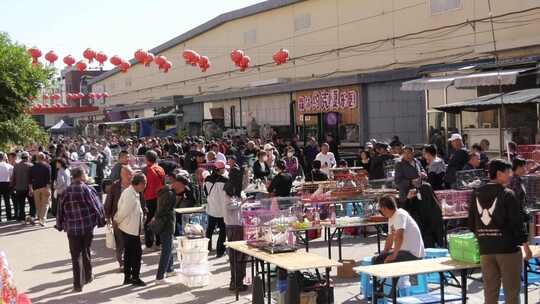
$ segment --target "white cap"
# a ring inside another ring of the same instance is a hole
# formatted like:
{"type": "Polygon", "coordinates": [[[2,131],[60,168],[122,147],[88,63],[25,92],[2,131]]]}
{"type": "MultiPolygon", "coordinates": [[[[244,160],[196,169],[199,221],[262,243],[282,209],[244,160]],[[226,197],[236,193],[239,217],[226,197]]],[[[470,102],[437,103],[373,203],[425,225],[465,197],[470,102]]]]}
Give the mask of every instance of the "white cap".
{"type": "Polygon", "coordinates": [[[457,140],[462,140],[462,136],[460,134],[456,133],[455,133],[453,134],[452,134],[448,141],[451,142],[457,140]]]}

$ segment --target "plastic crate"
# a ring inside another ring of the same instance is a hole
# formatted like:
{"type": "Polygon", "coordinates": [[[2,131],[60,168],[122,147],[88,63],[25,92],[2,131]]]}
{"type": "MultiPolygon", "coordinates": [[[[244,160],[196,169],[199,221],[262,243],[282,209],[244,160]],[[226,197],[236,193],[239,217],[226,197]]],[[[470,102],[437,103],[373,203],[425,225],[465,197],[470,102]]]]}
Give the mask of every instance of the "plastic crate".
{"type": "Polygon", "coordinates": [[[204,275],[209,273],[209,266],[208,262],[202,263],[189,263],[182,261],[180,263],[180,273],[184,274],[189,276],[204,275]]]}
{"type": "Polygon", "coordinates": [[[450,257],[454,260],[471,263],[480,263],[480,255],[478,242],[476,238],[473,233],[467,233],[463,234],[453,234],[448,236],[449,241],[450,257]]]}
{"type": "MultiPolygon", "coordinates": [[[[425,259],[431,259],[443,257],[447,257],[449,254],[449,250],[445,248],[426,248],[425,251],[425,259]]],[[[428,283],[435,284],[440,284],[440,277],[439,273],[429,273],[428,276],[428,283]]],[[[444,274],[447,276],[448,278],[448,274],[444,274]]]]}
{"type": "Polygon", "coordinates": [[[178,250],[178,259],[183,262],[188,263],[198,264],[199,263],[204,263],[208,261],[208,255],[209,251],[207,250],[201,250],[197,249],[191,250],[186,250],[180,249],[182,250],[178,250]]]}
{"type": "Polygon", "coordinates": [[[184,285],[188,287],[200,287],[207,286],[209,283],[210,274],[194,275],[188,275],[181,272],[178,273],[179,282],[184,285]]]}
{"type": "Polygon", "coordinates": [[[189,239],[191,238],[184,237],[180,237],[178,238],[179,242],[179,250],[193,251],[194,250],[206,250],[208,249],[208,245],[209,239],[205,238],[189,239]]]}

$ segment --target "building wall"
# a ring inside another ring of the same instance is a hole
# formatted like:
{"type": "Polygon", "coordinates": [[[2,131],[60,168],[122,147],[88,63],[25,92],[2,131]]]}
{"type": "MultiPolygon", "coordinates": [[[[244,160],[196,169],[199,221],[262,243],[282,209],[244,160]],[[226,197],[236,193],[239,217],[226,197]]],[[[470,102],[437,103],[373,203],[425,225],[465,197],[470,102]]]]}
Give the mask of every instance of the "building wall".
{"type": "MultiPolygon", "coordinates": [[[[133,66],[128,73],[118,73],[96,84],[113,95],[108,103],[114,104],[147,101],[173,95],[191,95],[225,91],[248,86],[251,82],[281,77],[287,77],[297,81],[354,73],[393,69],[435,63],[459,61],[468,58],[482,57],[492,50],[492,39],[489,22],[478,22],[467,24],[466,21],[489,17],[486,0],[309,0],[303,2],[228,22],[162,53],[173,63],[173,68],[166,74],[159,72],[155,65],[146,68],[139,64],[133,66]],[[237,72],[229,57],[230,51],[237,48],[245,50],[254,65],[270,63],[272,54],[281,48],[287,48],[293,58],[316,53],[321,54],[293,61],[281,66],[269,65],[241,73],[237,72]],[[184,64],[181,55],[184,49],[192,49],[210,58],[212,66],[205,74],[194,67],[184,64]],[[441,5],[458,2],[458,8],[435,13],[431,11],[441,5]],[[327,53],[323,52],[358,44],[358,47],[327,53]],[[436,31],[413,34],[429,29],[444,27],[449,27],[436,31]]],[[[540,36],[536,35],[540,20],[540,11],[536,10],[520,15],[512,15],[496,21],[495,25],[498,50],[508,50],[540,43],[540,36]]],[[[493,2],[495,16],[540,5],[537,0],[500,1],[493,2]]]]}
{"type": "Polygon", "coordinates": [[[416,144],[425,142],[425,119],[426,115],[424,97],[424,92],[408,91],[400,91],[401,82],[387,82],[385,83],[376,83],[367,85],[367,96],[368,126],[369,138],[389,141],[395,135],[399,136],[402,142],[410,144],[416,144]]]}

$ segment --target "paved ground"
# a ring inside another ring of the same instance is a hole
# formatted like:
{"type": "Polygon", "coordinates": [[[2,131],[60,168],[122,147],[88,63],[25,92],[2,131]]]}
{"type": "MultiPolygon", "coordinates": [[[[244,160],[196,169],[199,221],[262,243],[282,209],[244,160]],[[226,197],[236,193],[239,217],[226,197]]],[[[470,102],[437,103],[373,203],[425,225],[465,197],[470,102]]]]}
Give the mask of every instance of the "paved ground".
{"type": "MultiPolygon", "coordinates": [[[[229,270],[227,258],[215,259],[212,255],[210,259],[212,276],[210,285],[204,288],[189,289],[179,284],[171,286],[155,286],[152,282],[157,270],[158,252],[145,252],[143,257],[142,278],[150,284],[144,288],[125,287],[121,285],[124,276],[116,272],[116,264],[111,250],[105,248],[104,231],[97,229],[93,247],[94,251],[93,262],[96,280],[85,288],[82,294],[72,294],[72,274],[66,235],[53,229],[54,220],[50,220],[46,228],[16,224],[0,224],[0,249],[6,252],[13,271],[16,283],[20,290],[26,291],[35,303],[67,304],[80,303],[216,303],[234,303],[234,295],[227,289],[229,281],[229,270]]],[[[336,279],[336,287],[335,291],[336,303],[362,303],[358,280],[344,280],[336,279]]],[[[344,258],[352,258],[356,259],[373,254],[377,250],[372,237],[367,240],[363,238],[354,239],[350,238],[345,240],[344,249],[344,258]]],[[[470,293],[470,303],[483,303],[480,283],[472,282],[469,287],[470,293]]],[[[315,242],[313,251],[326,256],[326,248],[322,242],[315,242]]],[[[539,303],[538,290],[531,288],[530,303],[539,303]]],[[[243,294],[238,303],[251,303],[249,293],[243,294]]],[[[449,292],[460,292],[454,288],[449,288],[449,292]]]]}

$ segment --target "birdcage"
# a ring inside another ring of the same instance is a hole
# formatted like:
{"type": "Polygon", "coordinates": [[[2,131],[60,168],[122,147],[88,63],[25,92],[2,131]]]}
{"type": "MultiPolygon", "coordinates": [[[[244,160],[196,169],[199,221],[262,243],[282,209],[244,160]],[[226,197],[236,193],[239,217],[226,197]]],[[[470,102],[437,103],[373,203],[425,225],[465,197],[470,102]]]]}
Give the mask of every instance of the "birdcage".
{"type": "Polygon", "coordinates": [[[444,216],[461,215],[467,214],[468,210],[468,205],[470,201],[472,196],[473,190],[441,190],[439,191],[435,191],[435,193],[441,206],[442,211],[444,216]]]}
{"type": "Polygon", "coordinates": [[[518,145],[517,148],[517,154],[522,158],[526,160],[531,160],[535,162],[540,163],[540,145],[518,145]]]}
{"type": "Polygon", "coordinates": [[[522,177],[524,188],[525,186],[526,198],[527,203],[529,206],[534,205],[540,203],[540,175],[536,174],[529,174],[531,175],[526,175],[522,177]]]}
{"type": "Polygon", "coordinates": [[[295,243],[294,227],[297,227],[300,222],[304,223],[303,219],[304,215],[299,203],[299,198],[295,197],[278,198],[274,198],[255,200],[250,200],[243,203],[241,213],[244,230],[244,238],[250,246],[258,247],[273,253],[293,250],[295,243]]]}
{"type": "Polygon", "coordinates": [[[461,170],[456,172],[456,189],[464,190],[477,188],[482,185],[488,182],[489,180],[487,175],[487,171],[482,169],[475,169],[471,170],[461,170]]]}

